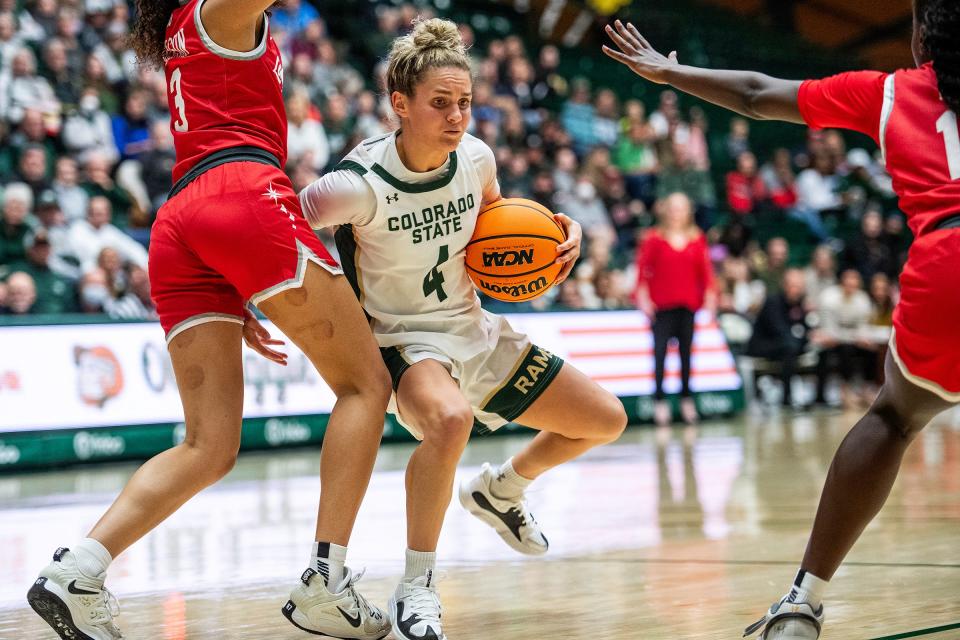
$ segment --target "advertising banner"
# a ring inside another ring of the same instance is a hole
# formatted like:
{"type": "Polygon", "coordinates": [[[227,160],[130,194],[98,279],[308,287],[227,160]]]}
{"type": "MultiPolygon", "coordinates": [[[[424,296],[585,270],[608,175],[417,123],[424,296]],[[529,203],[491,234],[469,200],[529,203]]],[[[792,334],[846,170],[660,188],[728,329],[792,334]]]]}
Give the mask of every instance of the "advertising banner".
{"type": "MultiPolygon", "coordinates": [[[[183,438],[183,415],[162,331],[155,323],[100,324],[0,327],[0,469],[105,459],[144,458],[170,446],[183,438]]],[[[506,316],[517,330],[527,333],[533,342],[556,353],[622,399],[632,420],[647,420],[651,414],[654,385],[653,344],[649,323],[639,311],[520,314],[506,316]]],[[[243,448],[250,449],[320,442],[335,398],[303,354],[287,343],[288,365],[284,367],[266,360],[244,346],[243,359],[245,380],[243,448]]],[[[732,413],[742,407],[741,381],[723,336],[712,317],[703,313],[697,316],[691,385],[703,415],[732,413]]],[[[665,386],[668,393],[679,392],[679,357],[672,345],[667,357],[665,386]]],[[[388,417],[384,439],[407,439],[404,430],[388,417]]],[[[268,322],[264,323],[276,336],[280,333],[268,322]]]]}

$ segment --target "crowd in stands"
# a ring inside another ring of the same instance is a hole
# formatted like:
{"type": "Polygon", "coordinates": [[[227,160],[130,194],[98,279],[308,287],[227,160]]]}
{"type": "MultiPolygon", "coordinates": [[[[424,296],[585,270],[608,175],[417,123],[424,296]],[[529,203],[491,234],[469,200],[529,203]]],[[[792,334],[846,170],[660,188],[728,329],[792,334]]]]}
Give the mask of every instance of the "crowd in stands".
{"type": "MultiPolygon", "coordinates": [[[[838,131],[810,131],[803,147],[782,148],[758,158],[752,146],[750,123],[733,117],[725,134],[714,133],[701,106],[684,107],[674,91],[661,91],[654,104],[622,99],[602,82],[561,74],[561,57],[577,54],[546,43],[533,51],[519,36],[509,35],[471,47],[476,64],[471,132],[494,148],[503,196],[530,197],[581,222],[585,235],[583,254],[574,277],[542,298],[519,306],[484,300],[499,311],[636,308],[637,248],[647,228],[656,223],[659,202],[678,191],[694,202],[697,223],[706,233],[719,287],[718,313],[754,322],[777,295],[786,307],[799,304],[813,337],[778,349],[803,350],[813,340],[849,364],[850,345],[865,352],[877,347],[872,325],[888,326],[899,272],[911,240],[877,153],[848,147],[838,131]],[[778,228],[801,229],[791,237],[775,233],[778,228]]],[[[132,11],[125,0],[0,0],[0,199],[0,314],[105,313],[117,318],[152,318],[146,270],[150,225],[167,195],[174,158],[163,72],[139,67],[126,41],[132,11]]],[[[360,140],[395,128],[388,102],[380,89],[388,44],[425,11],[409,5],[370,4],[375,29],[361,43],[332,37],[321,14],[305,0],[291,0],[273,11],[270,26],[285,58],[284,90],[290,127],[287,171],[298,190],[332,167],[360,140]]],[[[474,32],[463,24],[464,41],[474,45],[474,32]]]]}

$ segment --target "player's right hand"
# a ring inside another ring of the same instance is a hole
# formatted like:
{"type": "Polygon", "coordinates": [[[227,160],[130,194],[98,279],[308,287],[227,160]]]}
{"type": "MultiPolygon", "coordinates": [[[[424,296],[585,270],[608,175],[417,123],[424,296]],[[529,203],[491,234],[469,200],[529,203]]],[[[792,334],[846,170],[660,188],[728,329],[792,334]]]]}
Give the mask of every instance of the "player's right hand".
{"type": "Polygon", "coordinates": [[[620,20],[616,20],[613,26],[609,25],[605,27],[606,33],[617,46],[619,50],[603,45],[602,50],[608,56],[622,63],[643,78],[659,84],[668,84],[664,72],[671,67],[679,64],[676,51],[671,52],[668,56],[664,56],[654,49],[631,23],[625,26],[620,20]]]}

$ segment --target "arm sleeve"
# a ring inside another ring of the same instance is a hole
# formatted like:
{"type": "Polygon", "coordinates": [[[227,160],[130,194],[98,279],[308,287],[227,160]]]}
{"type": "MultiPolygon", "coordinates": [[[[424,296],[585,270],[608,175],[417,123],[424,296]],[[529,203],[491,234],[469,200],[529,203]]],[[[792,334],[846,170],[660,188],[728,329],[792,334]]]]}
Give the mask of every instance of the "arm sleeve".
{"type": "Polygon", "coordinates": [[[372,221],[376,213],[376,197],[371,187],[362,177],[349,170],[341,170],[328,173],[309,185],[300,192],[299,196],[302,212],[313,229],[344,224],[363,226],[372,221]]]}
{"type": "Polygon", "coordinates": [[[798,103],[800,111],[806,123],[813,128],[844,128],[864,133],[875,140],[879,139],[879,128],[884,96],[884,86],[888,75],[880,72],[868,71],[858,71],[845,73],[820,80],[809,80],[802,83],[798,95],[798,103]]]}

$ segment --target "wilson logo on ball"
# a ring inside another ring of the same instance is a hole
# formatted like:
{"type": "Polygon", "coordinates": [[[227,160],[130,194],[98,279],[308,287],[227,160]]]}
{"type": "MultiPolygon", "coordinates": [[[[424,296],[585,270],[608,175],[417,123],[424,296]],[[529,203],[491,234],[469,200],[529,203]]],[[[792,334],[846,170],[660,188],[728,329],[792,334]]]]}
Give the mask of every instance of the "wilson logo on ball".
{"type": "Polygon", "coordinates": [[[513,266],[533,263],[533,248],[528,250],[496,252],[483,252],[483,261],[484,267],[497,266],[497,267],[506,266],[513,266]]]}
{"type": "Polygon", "coordinates": [[[548,287],[548,283],[546,277],[540,277],[535,280],[524,284],[512,285],[500,285],[491,283],[480,277],[480,284],[482,289],[489,293],[499,294],[509,296],[513,298],[525,297],[540,292],[548,287]]]}

